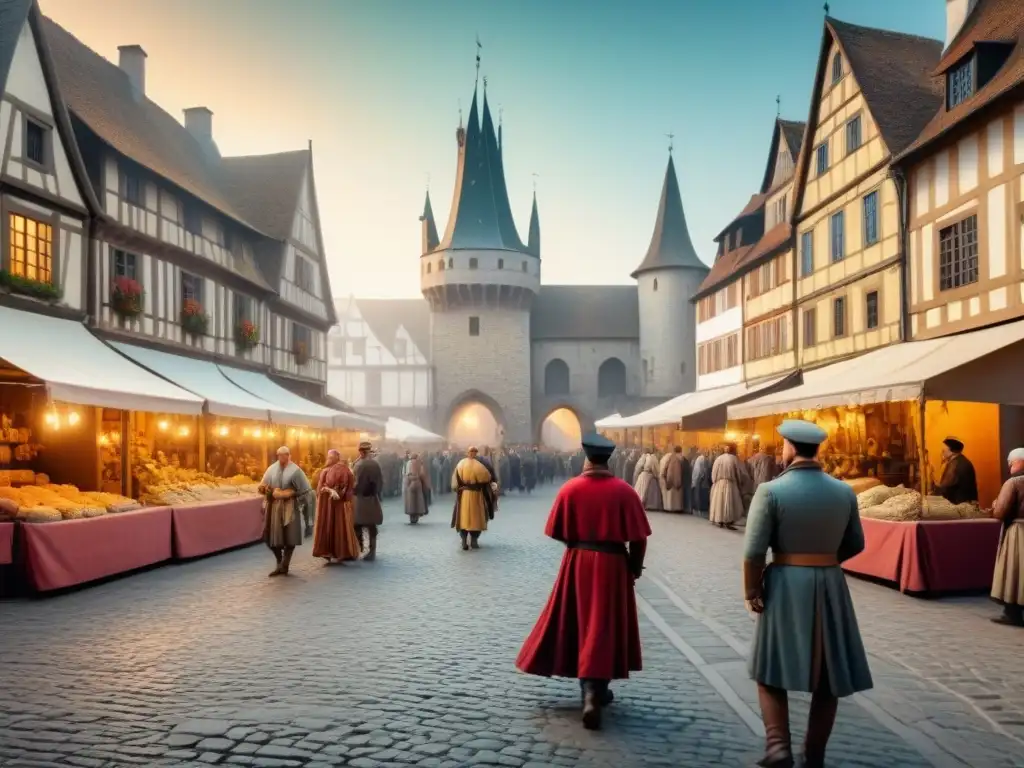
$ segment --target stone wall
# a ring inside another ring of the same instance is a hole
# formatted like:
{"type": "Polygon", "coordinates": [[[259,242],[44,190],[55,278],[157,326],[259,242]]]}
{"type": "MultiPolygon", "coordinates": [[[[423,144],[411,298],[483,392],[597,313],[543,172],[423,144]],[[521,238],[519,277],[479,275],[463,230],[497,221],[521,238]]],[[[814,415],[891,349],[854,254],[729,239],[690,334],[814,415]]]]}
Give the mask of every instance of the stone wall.
{"type": "Polygon", "coordinates": [[[646,365],[646,374],[643,391],[645,397],[670,398],[695,389],[697,375],[696,352],[696,317],[695,306],[689,302],[707,273],[701,269],[665,269],[643,274],[638,277],[640,321],[641,365],[642,376],[646,365]]]}

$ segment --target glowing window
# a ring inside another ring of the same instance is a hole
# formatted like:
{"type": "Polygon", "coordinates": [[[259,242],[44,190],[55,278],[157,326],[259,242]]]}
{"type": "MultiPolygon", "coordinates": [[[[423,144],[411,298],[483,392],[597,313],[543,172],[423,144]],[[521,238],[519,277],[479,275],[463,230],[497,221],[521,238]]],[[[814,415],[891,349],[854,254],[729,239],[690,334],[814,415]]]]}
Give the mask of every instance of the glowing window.
{"type": "Polygon", "coordinates": [[[53,241],[53,230],[51,225],[12,212],[9,216],[10,230],[10,270],[11,274],[46,283],[52,283],[53,277],[52,251],[53,241]]]}

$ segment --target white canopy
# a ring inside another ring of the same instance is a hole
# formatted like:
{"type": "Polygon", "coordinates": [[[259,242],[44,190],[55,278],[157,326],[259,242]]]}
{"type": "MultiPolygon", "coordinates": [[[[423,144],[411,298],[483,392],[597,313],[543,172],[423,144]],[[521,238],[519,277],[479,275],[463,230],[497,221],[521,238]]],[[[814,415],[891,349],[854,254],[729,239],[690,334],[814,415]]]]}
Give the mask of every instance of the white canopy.
{"type": "Polygon", "coordinates": [[[953,336],[890,345],[853,358],[803,373],[803,384],[783,392],[777,392],[728,408],[729,419],[736,419],[839,406],[864,405],[882,402],[914,400],[922,396],[935,399],[1024,405],[1024,388],[1021,384],[1024,355],[1020,342],[1024,341],[1024,320],[953,336]]]}
{"type": "Polygon", "coordinates": [[[639,428],[678,423],[679,419],[676,413],[686,400],[695,393],[689,392],[671,399],[646,410],[628,417],[620,417],[620,427],[631,428],[639,428]]]}
{"type": "Polygon", "coordinates": [[[203,399],[157,376],[127,359],[95,336],[81,322],[0,307],[0,358],[45,383],[50,399],[81,405],[198,416],[202,411],[203,399]]]}
{"type": "Polygon", "coordinates": [[[600,429],[617,429],[621,428],[622,417],[618,412],[595,421],[595,428],[600,429]]]}
{"type": "Polygon", "coordinates": [[[403,443],[431,444],[444,443],[445,439],[441,436],[422,428],[413,423],[393,417],[388,417],[386,425],[385,439],[403,443]]]}
{"type": "MultiPolygon", "coordinates": [[[[348,426],[335,423],[335,418],[347,416],[341,412],[331,409],[308,400],[284,388],[262,373],[221,365],[217,366],[229,380],[242,389],[268,403],[271,418],[275,423],[293,426],[325,428],[348,426]]],[[[365,428],[365,423],[360,423],[360,427],[365,428]]]]}
{"type": "Polygon", "coordinates": [[[270,404],[242,389],[227,378],[215,363],[128,344],[115,342],[112,346],[142,366],[206,400],[208,411],[211,415],[265,421],[270,420],[270,404]]]}

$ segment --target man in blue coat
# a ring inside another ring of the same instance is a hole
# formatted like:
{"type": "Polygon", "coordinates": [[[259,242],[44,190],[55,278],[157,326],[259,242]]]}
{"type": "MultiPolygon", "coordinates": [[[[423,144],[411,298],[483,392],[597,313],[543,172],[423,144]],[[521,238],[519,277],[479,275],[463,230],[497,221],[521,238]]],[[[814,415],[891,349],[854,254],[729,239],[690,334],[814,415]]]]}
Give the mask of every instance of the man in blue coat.
{"type": "Polygon", "coordinates": [[[849,590],[840,564],[863,550],[864,538],[855,492],[845,483],[829,476],[815,459],[826,432],[810,421],[788,420],[777,429],[784,440],[783,461],[786,469],[777,479],[761,484],[754,495],[746,524],[743,572],[746,605],[757,617],[749,665],[750,676],[757,682],[766,735],[765,755],[758,765],[785,768],[794,766],[789,725],[788,690],[813,693],[803,751],[806,768],[822,768],[840,697],[869,689],[873,685],[849,590]],[[766,565],[768,548],[772,549],[772,562],[766,565]]]}

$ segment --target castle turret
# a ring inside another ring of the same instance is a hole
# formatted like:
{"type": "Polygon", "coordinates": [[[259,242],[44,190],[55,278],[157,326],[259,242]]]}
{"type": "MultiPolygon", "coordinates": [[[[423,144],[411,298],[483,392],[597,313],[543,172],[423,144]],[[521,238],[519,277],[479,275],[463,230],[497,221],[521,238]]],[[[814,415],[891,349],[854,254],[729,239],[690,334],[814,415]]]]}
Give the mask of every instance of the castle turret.
{"type": "Polygon", "coordinates": [[[632,274],[638,282],[641,350],[644,396],[668,398],[693,390],[696,386],[695,307],[690,301],[710,270],[698,257],[687,227],[674,161],[670,150],[652,239],[644,259],[632,274]]]}
{"type": "Polygon", "coordinates": [[[536,194],[534,191],[532,208],[529,227],[528,242],[528,251],[539,259],[540,258],[541,236],[537,203],[536,194]]]}
{"type": "Polygon", "coordinates": [[[429,192],[427,190],[423,213],[420,217],[421,227],[421,254],[428,254],[439,246],[439,240],[430,199],[429,192]]]}
{"type": "Polygon", "coordinates": [[[464,403],[475,400],[487,406],[504,429],[507,441],[529,442],[533,441],[531,413],[530,307],[540,285],[540,259],[521,241],[512,215],[499,141],[486,95],[486,82],[482,100],[475,89],[466,125],[456,132],[458,148],[456,182],[447,226],[438,246],[421,255],[421,289],[431,308],[431,354],[435,375],[436,432],[447,434],[452,414],[464,403]]]}

